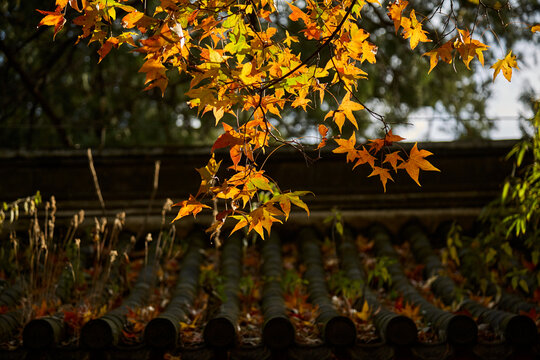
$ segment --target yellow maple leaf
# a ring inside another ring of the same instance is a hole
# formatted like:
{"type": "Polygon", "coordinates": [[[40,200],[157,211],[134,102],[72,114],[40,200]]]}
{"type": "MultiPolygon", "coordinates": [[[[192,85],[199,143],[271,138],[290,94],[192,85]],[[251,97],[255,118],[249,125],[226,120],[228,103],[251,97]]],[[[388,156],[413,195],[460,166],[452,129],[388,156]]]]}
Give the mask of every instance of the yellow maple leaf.
{"type": "Polygon", "coordinates": [[[409,155],[409,159],[401,163],[398,167],[398,169],[405,169],[411,178],[420,186],[421,186],[418,180],[419,172],[420,169],[427,171],[441,171],[423,158],[433,154],[426,150],[418,150],[416,142],[409,155]]]}
{"type": "Polygon", "coordinates": [[[472,38],[468,30],[464,30],[458,29],[458,35],[453,45],[457,50],[467,68],[470,70],[469,64],[471,60],[476,56],[482,65],[484,65],[483,51],[487,50],[489,46],[486,45],[477,40],[472,38]]]}
{"type": "MultiPolygon", "coordinates": [[[[341,111],[350,122],[358,129],[357,122],[352,112],[355,111],[363,110],[364,106],[360,104],[350,100],[351,94],[350,92],[347,92],[338,108],[338,111],[341,111]]],[[[343,123],[340,124],[336,123],[340,129],[340,133],[343,123]]]]}
{"type": "Polygon", "coordinates": [[[286,37],[284,41],[283,39],[283,43],[287,45],[289,47],[291,46],[291,42],[299,42],[298,37],[294,36],[291,36],[287,30],[286,31],[286,37]]]}
{"type": "Polygon", "coordinates": [[[386,191],[386,184],[388,179],[393,180],[388,169],[382,168],[383,167],[374,166],[372,172],[368,177],[379,175],[381,183],[382,183],[384,190],[385,193],[386,191]]]}
{"type": "Polygon", "coordinates": [[[512,55],[512,51],[511,49],[504,59],[500,59],[493,65],[490,68],[494,69],[493,82],[501,70],[502,70],[504,76],[510,83],[512,76],[512,68],[519,69],[516,59],[516,55],[512,55]]]}
{"type": "Polygon", "coordinates": [[[219,168],[222,161],[216,162],[215,158],[213,153],[211,158],[205,167],[198,168],[196,169],[199,173],[201,177],[201,183],[198,191],[196,197],[207,192],[212,184],[212,180],[213,180],[219,168]]]}
{"type": "Polygon", "coordinates": [[[414,9],[410,14],[410,19],[404,17],[401,22],[401,24],[403,27],[403,38],[406,39],[410,38],[410,43],[411,49],[415,49],[419,42],[432,42],[426,35],[428,32],[422,29],[422,23],[417,21],[414,9]]]}
{"type": "Polygon", "coordinates": [[[360,319],[364,321],[368,321],[371,315],[371,310],[367,301],[364,301],[364,303],[360,312],[356,312],[355,315],[360,319]]]}
{"type": "Polygon", "coordinates": [[[407,302],[404,307],[400,310],[396,311],[401,315],[406,316],[414,321],[419,320],[421,317],[420,312],[420,308],[419,306],[415,306],[407,302]]]}
{"type": "Polygon", "coordinates": [[[347,162],[351,162],[355,160],[358,156],[357,151],[355,148],[356,140],[356,136],[354,131],[351,136],[348,140],[344,139],[334,139],[334,141],[340,146],[332,151],[334,153],[346,153],[347,155],[346,160],[347,158],[347,162]]]}

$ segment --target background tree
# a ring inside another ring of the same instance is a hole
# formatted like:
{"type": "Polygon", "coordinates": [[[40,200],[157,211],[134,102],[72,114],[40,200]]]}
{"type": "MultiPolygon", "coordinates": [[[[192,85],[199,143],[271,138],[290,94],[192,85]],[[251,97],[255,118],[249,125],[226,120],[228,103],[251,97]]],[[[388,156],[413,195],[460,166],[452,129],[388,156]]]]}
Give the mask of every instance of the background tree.
{"type": "MultiPolygon", "coordinates": [[[[3,84],[0,90],[0,123],[3,129],[0,135],[1,147],[16,148],[71,147],[76,145],[97,147],[210,144],[217,133],[211,121],[200,121],[195,112],[185,105],[189,78],[171,73],[164,100],[157,89],[141,94],[143,74],[135,75],[142,63],[142,58],[127,51],[117,51],[114,57],[106,57],[98,66],[97,41],[88,47],[82,41],[73,46],[80,32],[71,22],[66,22],[64,32],[51,44],[48,29],[35,27],[43,16],[34,11],[50,5],[36,0],[20,1],[1,0],[0,5],[0,78],[3,84]]],[[[404,123],[417,108],[432,107],[437,112],[452,119],[457,136],[472,138],[486,135],[492,123],[486,115],[486,102],[490,95],[492,79],[481,79],[463,65],[436,67],[430,76],[424,76],[429,66],[429,59],[412,56],[403,39],[395,36],[393,23],[382,8],[369,3],[363,11],[362,25],[371,35],[370,40],[378,45],[377,62],[366,66],[369,77],[358,89],[358,97],[364,99],[391,123],[404,123]]],[[[532,38],[528,25],[536,22],[540,7],[538,0],[494,1],[462,1],[426,1],[413,3],[418,14],[432,14],[440,7],[441,11],[452,14],[464,26],[484,36],[485,43],[496,48],[496,57],[501,57],[503,47],[513,48],[518,41],[539,42],[538,36],[532,38]],[[500,43],[492,34],[492,30],[499,37],[500,43]]],[[[323,119],[331,104],[319,106],[307,106],[305,111],[287,110],[281,118],[274,118],[284,136],[299,137],[315,130],[313,119],[323,119]]],[[[275,3],[279,18],[277,30],[280,35],[287,27],[292,35],[302,29],[288,18],[289,8],[284,1],[275,3]]],[[[441,34],[452,29],[456,22],[433,22],[426,25],[430,32],[441,34]]],[[[372,123],[368,114],[360,112],[356,114],[360,134],[372,123]]],[[[315,42],[292,43],[291,47],[296,50],[301,46],[305,54],[315,49],[315,42]]],[[[148,9],[154,9],[158,2],[148,0],[148,9]]],[[[486,62],[493,62],[493,52],[486,55],[486,62]]],[[[76,12],[66,12],[67,19],[76,17],[76,12]]],[[[434,46],[431,42],[422,48],[427,51],[434,46]]],[[[520,60],[530,55],[517,52],[520,60]]],[[[136,0],[126,4],[138,4],[136,0]]]]}

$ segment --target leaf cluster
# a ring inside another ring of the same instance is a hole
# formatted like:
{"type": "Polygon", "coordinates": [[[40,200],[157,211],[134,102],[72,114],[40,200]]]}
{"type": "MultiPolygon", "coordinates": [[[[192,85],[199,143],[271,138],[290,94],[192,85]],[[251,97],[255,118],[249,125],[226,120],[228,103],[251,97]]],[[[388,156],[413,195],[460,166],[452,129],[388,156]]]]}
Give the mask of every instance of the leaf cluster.
{"type": "MultiPolygon", "coordinates": [[[[180,209],[174,221],[188,215],[196,215],[209,206],[201,201],[205,198],[214,202],[215,219],[208,231],[217,237],[227,218],[237,221],[231,233],[245,227],[264,238],[265,229],[269,235],[273,223],[281,223],[280,216],[287,220],[293,204],[310,213],[301,197],[309,193],[304,191],[284,191],[263,172],[264,162],[258,162],[258,157],[265,153],[270,141],[279,146],[291,146],[305,154],[305,150],[299,141],[286,139],[272,123],[272,119],[281,119],[285,109],[305,111],[320,104],[332,104],[323,120],[329,121],[337,133],[333,138],[339,146],[334,152],[347,154],[347,162],[357,161],[355,166],[367,164],[373,169],[369,176],[378,176],[385,191],[388,179],[393,180],[389,170],[404,169],[417,184],[420,170],[440,171],[424,158],[432,154],[414,145],[409,154],[396,152],[383,155],[382,149],[404,138],[394,134],[383,116],[375,112],[358,97],[360,83],[368,79],[367,66],[377,63],[378,48],[362,21],[362,14],[381,4],[376,0],[359,0],[288,3],[287,23],[294,24],[297,32],[279,31],[281,16],[273,0],[230,2],[226,0],[207,1],[161,0],[153,7],[121,0],[87,0],[81,1],[57,0],[55,11],[37,10],[44,15],[39,25],[53,26],[55,37],[66,22],[65,15],[68,9],[80,13],[71,21],[83,30],[77,41],[85,39],[100,46],[98,52],[100,62],[115,48],[125,45],[144,56],[144,62],[138,71],[145,74],[145,90],[159,89],[164,97],[169,82],[170,72],[189,78],[188,103],[201,116],[211,116],[215,125],[222,123],[224,132],[214,143],[212,150],[227,148],[233,164],[232,174],[220,180],[216,175],[222,161],[216,162],[213,155],[206,167],[199,169],[201,184],[196,195],[176,204],[180,209]],[[382,124],[384,138],[369,141],[368,148],[356,148],[356,132],[347,141],[341,138],[345,124],[359,130],[356,114],[363,110],[382,124]],[[296,44],[313,44],[307,55],[296,44]],[[218,201],[225,202],[225,209],[220,211],[218,201]]],[[[458,55],[468,69],[471,61],[476,57],[483,66],[487,46],[474,37],[473,31],[463,30],[457,25],[439,38],[434,49],[424,54],[430,57],[431,71],[440,61],[451,63],[458,55]]],[[[443,5],[434,10],[432,15],[421,15],[415,9],[407,10],[408,1],[395,0],[387,8],[387,15],[403,39],[408,40],[412,51],[421,43],[433,42],[426,27],[443,5]]],[[[511,79],[511,69],[518,66],[510,52],[508,57],[495,64],[495,75],[502,70],[506,78],[511,79]]],[[[322,139],[316,150],[327,146],[328,129],[324,124],[318,128],[322,139]]],[[[458,19],[450,14],[446,19],[458,19]]]]}

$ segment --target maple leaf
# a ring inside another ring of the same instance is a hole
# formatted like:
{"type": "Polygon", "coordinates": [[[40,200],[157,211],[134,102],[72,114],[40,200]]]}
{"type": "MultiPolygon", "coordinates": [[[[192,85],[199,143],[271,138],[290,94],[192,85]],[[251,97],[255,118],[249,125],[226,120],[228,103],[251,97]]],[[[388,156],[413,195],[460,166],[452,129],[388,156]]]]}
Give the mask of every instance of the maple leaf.
{"type": "Polygon", "coordinates": [[[98,53],[100,56],[98,63],[102,61],[105,56],[110,52],[113,47],[118,47],[119,41],[119,39],[114,37],[109,37],[98,51],[98,53]]]}
{"type": "Polygon", "coordinates": [[[353,169],[362,164],[367,163],[373,168],[374,168],[374,163],[376,159],[376,158],[369,153],[365,148],[366,147],[362,147],[362,150],[357,150],[357,155],[358,159],[357,163],[353,166],[353,169]]]}
{"type": "Polygon", "coordinates": [[[159,59],[154,58],[150,58],[143,64],[139,70],[139,72],[146,73],[146,77],[145,84],[150,84],[143,90],[148,90],[154,87],[159,87],[162,92],[162,96],[163,96],[168,83],[168,80],[165,73],[167,69],[159,59]]]}
{"type": "Polygon", "coordinates": [[[414,9],[410,14],[410,19],[404,17],[401,22],[401,24],[403,27],[403,38],[406,39],[410,38],[410,45],[411,49],[415,49],[419,42],[432,42],[426,35],[428,32],[422,29],[422,23],[417,21],[414,9]]]}
{"type": "Polygon", "coordinates": [[[84,34],[80,35],[76,43],[77,43],[83,38],[90,36],[95,28],[96,23],[98,18],[98,12],[94,10],[86,10],[84,14],[77,17],[73,19],[73,23],[82,27],[83,33],[84,34]]]}
{"type": "Polygon", "coordinates": [[[418,180],[419,172],[420,169],[427,171],[441,171],[423,158],[433,154],[426,150],[418,150],[416,142],[411,151],[408,160],[404,161],[398,167],[398,169],[405,169],[411,178],[420,186],[421,186],[418,180]]]}
{"type": "Polygon", "coordinates": [[[249,85],[253,84],[257,82],[257,78],[251,75],[252,74],[253,66],[251,62],[248,62],[244,64],[243,63],[242,68],[239,77],[242,81],[244,84],[249,85]]]}
{"type": "Polygon", "coordinates": [[[375,154],[379,152],[385,144],[385,140],[383,139],[368,139],[369,143],[370,151],[374,151],[375,154]]]}
{"type": "Polygon", "coordinates": [[[405,138],[401,137],[402,136],[392,134],[392,130],[390,129],[386,135],[384,141],[386,146],[391,146],[393,142],[398,142],[402,140],[405,140],[405,138]]]}
{"type": "Polygon", "coordinates": [[[370,177],[378,175],[379,175],[381,183],[382,183],[384,190],[385,193],[386,191],[386,184],[388,179],[393,180],[388,169],[382,168],[374,165],[372,173],[367,177],[370,177]]]}
{"type": "Polygon", "coordinates": [[[217,138],[211,149],[211,153],[218,149],[232,146],[241,145],[250,140],[250,138],[244,139],[241,134],[235,131],[233,127],[226,123],[222,123],[223,128],[225,132],[217,138]]]}
{"type": "Polygon", "coordinates": [[[351,162],[355,160],[358,156],[357,154],[357,150],[355,148],[356,140],[356,136],[354,131],[351,136],[348,140],[342,139],[334,139],[334,141],[340,146],[332,151],[334,153],[346,153],[347,155],[347,162],[351,162]]]}
{"type": "Polygon", "coordinates": [[[512,55],[512,51],[511,49],[504,59],[499,59],[495,64],[490,67],[494,69],[493,82],[501,70],[502,70],[504,77],[511,83],[512,72],[512,68],[519,69],[516,59],[516,55],[512,55]]]}
{"type": "Polygon", "coordinates": [[[290,3],[287,3],[289,6],[292,12],[289,16],[289,19],[295,22],[299,20],[300,19],[302,19],[306,25],[312,24],[311,20],[308,15],[303,12],[302,10],[295,6],[290,3]]]}
{"type": "Polygon", "coordinates": [[[359,312],[356,312],[355,315],[357,317],[361,320],[364,321],[368,321],[371,315],[371,310],[367,301],[364,301],[362,308],[363,309],[359,312]]]}
{"type": "Polygon", "coordinates": [[[415,306],[407,302],[406,302],[405,306],[402,307],[398,312],[398,313],[407,317],[413,320],[414,321],[420,320],[421,319],[420,308],[419,306],[415,306]]]}
{"type": "Polygon", "coordinates": [[[198,168],[196,169],[199,173],[201,177],[201,183],[198,191],[196,197],[207,192],[210,188],[213,180],[218,171],[222,161],[216,162],[215,158],[213,153],[212,156],[205,167],[198,168]]]}
{"type": "Polygon", "coordinates": [[[536,24],[538,25],[535,25],[531,27],[531,31],[532,33],[539,32],[540,32],[540,24],[536,24]]]}
{"type": "MultiPolygon", "coordinates": [[[[364,106],[360,104],[350,100],[351,94],[350,92],[347,92],[338,108],[338,113],[342,113],[358,130],[358,126],[355,118],[352,112],[357,111],[364,109],[364,106]]],[[[339,117],[339,122],[335,116],[334,121],[338,126],[341,132],[342,127],[344,122],[344,118],[339,117]]]]}
{"type": "Polygon", "coordinates": [[[401,25],[402,19],[402,14],[404,10],[408,4],[408,1],[397,1],[393,3],[388,7],[388,15],[390,19],[394,22],[395,32],[397,35],[398,30],[401,25]]]}
{"type": "Polygon", "coordinates": [[[258,173],[253,176],[249,178],[249,180],[246,184],[249,190],[255,190],[257,189],[265,191],[273,192],[273,188],[271,187],[269,179],[267,178],[263,175],[259,173],[258,173]]]}
{"type": "Polygon", "coordinates": [[[176,217],[171,221],[173,222],[183,217],[191,214],[195,217],[204,208],[210,208],[210,207],[201,203],[194,197],[190,195],[188,200],[183,201],[175,204],[172,206],[179,206],[181,207],[176,217]]]}
{"type": "Polygon", "coordinates": [[[320,124],[318,127],[318,129],[319,133],[322,138],[316,149],[316,150],[320,149],[325,146],[326,146],[327,140],[328,127],[327,127],[324,125],[320,124]]]}
{"type": "Polygon", "coordinates": [[[63,27],[66,21],[64,15],[62,11],[64,7],[57,6],[54,12],[49,11],[45,11],[36,9],[39,13],[46,15],[43,19],[39,22],[38,27],[45,25],[50,26],[54,26],[54,30],[53,39],[54,39],[56,35],[63,27]]]}
{"type": "Polygon", "coordinates": [[[281,215],[283,213],[270,204],[269,205],[265,204],[264,206],[261,206],[246,215],[236,216],[231,216],[231,218],[239,220],[233,229],[230,234],[232,235],[233,233],[246,226],[249,224],[248,233],[254,230],[258,233],[260,237],[264,240],[264,229],[270,235],[272,223],[277,222],[282,223],[282,221],[274,217],[274,215],[281,215]]]}
{"type": "Polygon", "coordinates": [[[430,56],[430,67],[428,75],[438,63],[439,59],[449,64],[452,63],[452,53],[454,49],[453,44],[453,40],[450,40],[441,46],[431,51],[425,53],[421,56],[430,56]]]}
{"type": "Polygon", "coordinates": [[[291,46],[291,42],[299,42],[298,37],[294,36],[291,36],[287,30],[286,31],[286,37],[284,41],[283,39],[284,44],[285,44],[290,47],[291,46]]]}
{"type": "Polygon", "coordinates": [[[489,46],[486,45],[475,39],[472,39],[468,30],[464,30],[458,29],[458,35],[459,35],[454,43],[454,47],[456,48],[462,59],[467,68],[470,70],[469,64],[471,60],[477,57],[482,65],[484,65],[483,51],[487,50],[489,46]]]}
{"type": "Polygon", "coordinates": [[[403,159],[399,156],[400,151],[396,151],[385,155],[385,159],[383,162],[383,164],[388,162],[389,163],[390,163],[396,173],[397,171],[397,162],[399,161],[403,161],[403,159]]]}
{"type": "Polygon", "coordinates": [[[306,106],[312,101],[310,100],[302,97],[298,97],[292,102],[291,106],[294,108],[298,107],[302,107],[303,110],[306,111],[306,106]]]}
{"type": "Polygon", "coordinates": [[[135,11],[129,13],[122,18],[122,26],[127,29],[134,28],[145,15],[143,12],[139,12],[135,11]]]}
{"type": "Polygon", "coordinates": [[[291,208],[291,203],[301,208],[306,211],[309,217],[309,209],[305,202],[300,199],[300,196],[304,196],[308,194],[314,194],[308,191],[296,191],[294,192],[290,192],[277,195],[267,202],[270,203],[274,203],[278,202],[285,216],[285,220],[287,220],[289,216],[291,208]]]}

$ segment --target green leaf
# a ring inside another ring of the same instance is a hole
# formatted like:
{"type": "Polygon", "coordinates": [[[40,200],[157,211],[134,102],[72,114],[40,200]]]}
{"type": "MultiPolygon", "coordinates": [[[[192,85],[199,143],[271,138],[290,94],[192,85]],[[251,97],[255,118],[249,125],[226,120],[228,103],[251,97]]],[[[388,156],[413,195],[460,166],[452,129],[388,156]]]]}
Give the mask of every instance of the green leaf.
{"type": "Polygon", "coordinates": [[[508,194],[508,192],[510,188],[510,183],[507,181],[504,186],[503,189],[501,197],[503,202],[505,202],[508,194]]]}
{"type": "Polygon", "coordinates": [[[256,188],[267,191],[272,191],[272,189],[268,181],[264,178],[260,177],[257,177],[250,180],[251,184],[253,184],[256,188]]]}
{"type": "Polygon", "coordinates": [[[511,248],[509,243],[507,242],[506,242],[501,245],[501,248],[507,255],[512,256],[512,248],[511,248]]]}
{"type": "Polygon", "coordinates": [[[525,280],[524,279],[520,279],[522,280],[519,280],[519,284],[522,289],[527,293],[529,293],[529,289],[527,284],[525,280]]]}
{"type": "Polygon", "coordinates": [[[486,255],[486,264],[489,264],[495,257],[497,253],[497,251],[495,249],[491,248],[490,247],[486,255]]]}
{"type": "Polygon", "coordinates": [[[344,225],[340,222],[337,222],[335,226],[336,228],[336,230],[340,236],[343,236],[344,231],[343,226],[344,225]]]}

